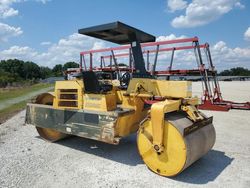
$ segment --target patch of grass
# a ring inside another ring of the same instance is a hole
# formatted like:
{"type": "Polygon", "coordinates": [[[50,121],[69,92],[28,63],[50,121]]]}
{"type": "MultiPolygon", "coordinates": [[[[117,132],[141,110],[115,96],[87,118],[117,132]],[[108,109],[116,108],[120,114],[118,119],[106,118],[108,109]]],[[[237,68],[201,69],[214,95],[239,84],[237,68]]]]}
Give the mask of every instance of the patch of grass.
{"type": "MultiPolygon", "coordinates": [[[[30,86],[20,87],[16,88],[0,89],[0,102],[2,102],[6,100],[10,100],[15,98],[17,97],[24,96],[30,93],[46,88],[53,87],[54,85],[55,84],[51,84],[39,83],[41,84],[37,84],[30,86]]],[[[1,124],[25,108],[28,100],[24,100],[22,101],[17,103],[0,110],[0,124],[1,124]]]]}
{"type": "Polygon", "coordinates": [[[13,116],[22,110],[26,107],[27,101],[24,101],[17,103],[6,108],[2,110],[0,110],[0,124],[1,124],[11,117],[13,116]]]}
{"type": "Polygon", "coordinates": [[[0,89],[0,102],[4,100],[9,100],[7,99],[15,98],[20,96],[25,95],[31,92],[37,91],[44,88],[52,87],[55,84],[39,83],[41,84],[37,84],[30,86],[21,87],[8,89],[0,89]]]}

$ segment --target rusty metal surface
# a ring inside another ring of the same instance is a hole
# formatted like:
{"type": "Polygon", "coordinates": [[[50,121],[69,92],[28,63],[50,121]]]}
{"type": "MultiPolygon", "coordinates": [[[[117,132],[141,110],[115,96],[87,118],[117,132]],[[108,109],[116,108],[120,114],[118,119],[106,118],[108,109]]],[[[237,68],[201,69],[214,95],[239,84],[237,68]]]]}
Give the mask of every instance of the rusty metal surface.
{"type": "Polygon", "coordinates": [[[184,129],[184,136],[186,136],[198,130],[199,129],[200,129],[211,124],[212,124],[213,120],[213,117],[209,117],[209,118],[203,120],[197,121],[199,122],[194,122],[192,126],[189,127],[184,129]]]}
{"type": "MultiPolygon", "coordinates": [[[[112,115],[98,114],[89,112],[85,112],[81,110],[70,110],[54,109],[53,107],[46,105],[41,105],[28,103],[26,111],[26,124],[31,124],[37,127],[46,128],[50,128],[58,131],[64,133],[92,139],[101,141],[113,144],[119,144],[119,138],[116,138],[114,134],[114,126],[117,119],[119,115],[123,115],[118,113],[112,115]]],[[[124,113],[129,113],[125,111],[124,113]]]]}
{"type": "Polygon", "coordinates": [[[214,127],[212,123],[213,119],[213,117],[206,118],[203,120],[197,122],[193,122],[183,113],[179,113],[175,112],[170,114],[166,114],[167,118],[168,116],[168,121],[175,126],[175,127],[183,137],[184,140],[187,148],[187,157],[185,165],[183,168],[183,170],[185,169],[197,160],[203,156],[212,148],[214,144],[216,139],[216,135],[214,127]]]}

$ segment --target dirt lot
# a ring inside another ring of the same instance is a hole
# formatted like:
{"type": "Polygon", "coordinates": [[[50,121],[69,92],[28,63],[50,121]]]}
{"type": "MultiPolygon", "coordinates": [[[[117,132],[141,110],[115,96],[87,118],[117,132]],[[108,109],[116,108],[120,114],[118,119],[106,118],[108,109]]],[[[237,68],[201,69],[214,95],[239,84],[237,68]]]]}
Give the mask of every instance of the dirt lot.
{"type": "MultiPolygon", "coordinates": [[[[41,140],[33,126],[24,126],[25,111],[23,111],[5,123],[0,126],[0,187],[105,187],[202,187],[250,187],[250,111],[231,110],[230,112],[211,112],[205,111],[206,114],[214,116],[214,123],[217,134],[217,139],[214,148],[206,155],[178,176],[173,178],[167,178],[159,176],[150,171],[143,163],[138,154],[136,146],[136,136],[132,135],[124,140],[117,146],[110,145],[86,139],[74,137],[55,143],[49,143],[41,140]]],[[[250,101],[250,82],[222,82],[221,85],[224,98],[229,100],[250,101]]],[[[193,90],[195,95],[200,95],[200,83],[193,83],[193,90]]]]}

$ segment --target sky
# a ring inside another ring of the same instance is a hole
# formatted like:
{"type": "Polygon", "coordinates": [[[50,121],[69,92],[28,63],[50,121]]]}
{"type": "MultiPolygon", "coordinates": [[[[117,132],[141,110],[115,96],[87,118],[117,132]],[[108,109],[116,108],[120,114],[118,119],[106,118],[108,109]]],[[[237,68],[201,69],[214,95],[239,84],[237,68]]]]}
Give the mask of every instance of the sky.
{"type": "MultiPolygon", "coordinates": [[[[222,70],[240,66],[250,69],[250,1],[246,0],[166,0],[124,0],[120,1],[114,0],[27,0],[0,0],[0,60],[15,58],[27,61],[32,61],[42,66],[47,66],[52,67],[56,64],[64,63],[68,61],[74,61],[79,62],[79,55],[80,51],[109,47],[115,45],[107,42],[77,34],[78,29],[82,28],[116,21],[120,21],[145,31],[156,36],[158,40],[165,40],[197,36],[199,37],[201,43],[209,42],[213,61],[218,70],[222,70]]],[[[174,68],[192,68],[195,63],[195,58],[192,51],[183,51],[175,54],[174,68]]],[[[170,54],[160,54],[159,59],[161,66],[164,67],[169,60],[170,54]]]]}

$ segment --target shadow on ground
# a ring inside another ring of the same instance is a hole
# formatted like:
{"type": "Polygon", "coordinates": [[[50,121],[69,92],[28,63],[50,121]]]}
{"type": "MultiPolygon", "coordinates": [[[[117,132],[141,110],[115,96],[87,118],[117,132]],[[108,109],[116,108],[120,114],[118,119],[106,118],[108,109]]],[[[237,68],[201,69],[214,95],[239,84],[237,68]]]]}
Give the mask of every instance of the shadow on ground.
{"type": "MultiPolygon", "coordinates": [[[[78,150],[84,152],[98,156],[124,164],[132,166],[135,166],[139,164],[144,164],[140,157],[137,148],[136,139],[136,135],[134,134],[122,139],[119,145],[113,145],[89,139],[77,137],[70,137],[66,139],[62,140],[56,143],[58,144],[78,150]]],[[[172,178],[173,180],[195,184],[205,184],[216,179],[219,175],[234,159],[226,156],[224,152],[219,151],[215,150],[212,150],[208,152],[209,153],[197,161],[177,176],[172,178]]]]}
{"type": "Polygon", "coordinates": [[[125,138],[121,139],[119,145],[114,145],[105,143],[98,141],[93,140],[79,137],[70,137],[60,141],[56,143],[62,145],[63,145],[77,150],[91,154],[105,158],[111,160],[124,164],[132,166],[136,166],[138,164],[143,164],[143,161],[142,161],[137,149],[136,138],[136,136],[137,135],[133,134],[125,138]]]}
{"type": "Polygon", "coordinates": [[[178,176],[171,178],[174,180],[190,183],[197,184],[205,184],[211,181],[214,181],[227,166],[230,165],[234,158],[231,158],[225,155],[225,153],[220,151],[215,150],[211,150],[203,157],[194,163],[180,174],[178,176]]]}

